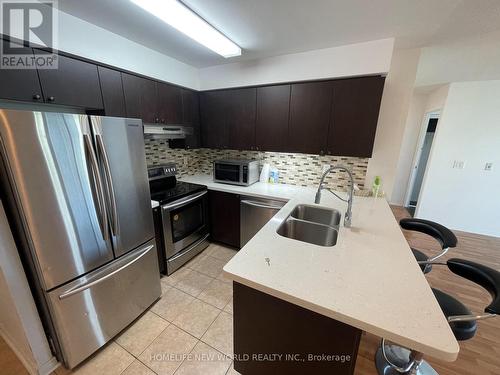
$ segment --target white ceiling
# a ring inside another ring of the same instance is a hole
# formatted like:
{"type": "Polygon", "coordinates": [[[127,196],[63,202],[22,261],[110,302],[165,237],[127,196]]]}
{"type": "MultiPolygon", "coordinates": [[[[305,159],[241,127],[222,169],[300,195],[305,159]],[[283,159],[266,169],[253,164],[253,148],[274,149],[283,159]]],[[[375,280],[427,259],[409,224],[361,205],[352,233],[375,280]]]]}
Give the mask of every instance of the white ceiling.
{"type": "Polygon", "coordinates": [[[198,68],[238,61],[254,59],[391,37],[396,37],[396,45],[402,48],[417,47],[475,36],[500,29],[500,0],[183,0],[188,6],[244,49],[241,57],[226,59],[198,44],[127,0],[59,0],[59,8],[63,11],[198,68]]]}

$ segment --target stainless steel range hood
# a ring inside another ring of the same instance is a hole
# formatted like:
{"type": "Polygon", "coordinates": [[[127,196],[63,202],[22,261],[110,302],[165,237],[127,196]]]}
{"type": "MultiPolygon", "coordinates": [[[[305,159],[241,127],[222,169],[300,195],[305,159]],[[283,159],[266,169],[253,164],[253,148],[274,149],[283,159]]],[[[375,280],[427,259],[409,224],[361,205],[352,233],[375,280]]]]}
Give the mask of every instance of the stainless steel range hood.
{"type": "Polygon", "coordinates": [[[144,123],[144,134],[145,138],[152,139],[182,139],[187,137],[185,136],[192,134],[194,128],[181,125],[150,124],[144,123]]]}

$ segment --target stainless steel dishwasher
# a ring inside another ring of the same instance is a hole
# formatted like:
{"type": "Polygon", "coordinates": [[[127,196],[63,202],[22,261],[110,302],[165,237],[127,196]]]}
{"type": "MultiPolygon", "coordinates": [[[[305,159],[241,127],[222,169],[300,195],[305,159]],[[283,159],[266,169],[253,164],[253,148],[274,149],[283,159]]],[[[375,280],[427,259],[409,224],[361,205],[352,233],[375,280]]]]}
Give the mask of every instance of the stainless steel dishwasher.
{"type": "Polygon", "coordinates": [[[240,201],[240,247],[242,247],[267,223],[286,203],[286,201],[271,199],[266,199],[247,196],[241,196],[240,201]]]}

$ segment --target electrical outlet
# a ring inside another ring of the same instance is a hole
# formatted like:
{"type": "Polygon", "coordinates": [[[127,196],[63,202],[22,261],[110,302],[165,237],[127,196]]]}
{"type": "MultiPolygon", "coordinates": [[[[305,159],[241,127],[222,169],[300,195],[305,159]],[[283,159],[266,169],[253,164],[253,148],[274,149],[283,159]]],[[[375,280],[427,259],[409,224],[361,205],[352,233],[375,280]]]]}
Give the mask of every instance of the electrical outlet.
{"type": "Polygon", "coordinates": [[[453,163],[453,167],[451,168],[458,169],[464,169],[465,165],[465,161],[455,160],[453,163]]]}
{"type": "Polygon", "coordinates": [[[484,170],[487,171],[491,171],[492,169],[492,167],[493,163],[489,162],[488,161],[485,165],[485,166],[484,170]]]}

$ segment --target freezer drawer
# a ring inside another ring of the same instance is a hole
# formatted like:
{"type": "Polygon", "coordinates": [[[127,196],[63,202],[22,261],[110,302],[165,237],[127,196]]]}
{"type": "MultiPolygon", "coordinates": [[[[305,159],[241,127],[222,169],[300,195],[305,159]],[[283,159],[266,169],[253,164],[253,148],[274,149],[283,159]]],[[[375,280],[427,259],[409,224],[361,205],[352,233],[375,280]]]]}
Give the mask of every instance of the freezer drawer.
{"type": "Polygon", "coordinates": [[[69,368],[73,368],[121,331],[152,304],[161,294],[156,245],[153,239],[137,249],[81,278],[48,293],[55,327],[62,350],[65,363],[69,368]]]}

